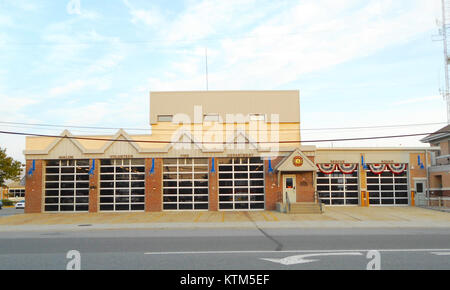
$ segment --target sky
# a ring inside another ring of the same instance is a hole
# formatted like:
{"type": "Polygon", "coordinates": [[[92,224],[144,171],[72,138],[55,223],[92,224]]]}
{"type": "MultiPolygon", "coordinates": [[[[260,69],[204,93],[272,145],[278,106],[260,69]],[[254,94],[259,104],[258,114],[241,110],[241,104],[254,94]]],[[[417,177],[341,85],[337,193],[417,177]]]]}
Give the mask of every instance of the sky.
{"type": "MultiPolygon", "coordinates": [[[[443,47],[439,40],[440,0],[229,0],[196,1],[192,0],[40,0],[0,0],[0,130],[48,134],[60,134],[66,126],[91,126],[115,128],[136,128],[149,130],[127,130],[131,134],[150,133],[149,116],[149,91],[206,90],[205,65],[207,52],[209,90],[300,90],[301,140],[362,137],[433,132],[446,124],[447,118],[445,103],[440,95],[444,82],[443,47]],[[419,124],[427,125],[342,130],[338,128],[419,124]],[[58,125],[62,127],[45,127],[25,125],[12,125],[4,122],[58,125]]],[[[406,146],[426,146],[416,137],[358,141],[311,143],[321,147],[406,146]]],[[[6,147],[8,155],[24,162],[25,137],[0,134],[0,147],[6,147]]],[[[74,134],[113,134],[118,130],[76,128],[68,128],[74,134]]]]}

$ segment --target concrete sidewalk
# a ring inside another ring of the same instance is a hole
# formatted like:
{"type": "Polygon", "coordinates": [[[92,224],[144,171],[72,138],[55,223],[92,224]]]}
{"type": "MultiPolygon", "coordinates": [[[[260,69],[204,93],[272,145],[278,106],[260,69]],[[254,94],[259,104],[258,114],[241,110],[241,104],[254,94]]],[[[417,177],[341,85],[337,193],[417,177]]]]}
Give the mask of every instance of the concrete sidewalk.
{"type": "Polygon", "coordinates": [[[261,228],[396,228],[450,228],[450,213],[436,211],[414,207],[325,207],[325,211],[322,215],[298,214],[290,215],[272,211],[250,212],[167,212],[149,213],[145,212],[103,213],[63,213],[21,214],[10,216],[0,217],[0,232],[11,231],[56,230],[134,229],[216,228],[247,228],[257,226],[261,228]]]}

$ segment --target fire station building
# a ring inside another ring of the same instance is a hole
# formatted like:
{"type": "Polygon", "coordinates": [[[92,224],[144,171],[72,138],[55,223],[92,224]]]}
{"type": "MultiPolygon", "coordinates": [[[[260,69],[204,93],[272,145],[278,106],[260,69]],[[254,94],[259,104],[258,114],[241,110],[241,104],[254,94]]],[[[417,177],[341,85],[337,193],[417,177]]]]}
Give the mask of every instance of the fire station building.
{"type": "Polygon", "coordinates": [[[53,212],[167,211],[234,211],[285,210],[287,205],[300,204],[334,206],[415,206],[416,188],[426,189],[428,153],[434,147],[424,148],[323,148],[301,143],[300,102],[298,90],[286,91],[206,91],[150,92],[150,134],[132,135],[123,130],[108,136],[74,136],[67,130],[57,137],[26,137],[26,213],[53,212]]]}

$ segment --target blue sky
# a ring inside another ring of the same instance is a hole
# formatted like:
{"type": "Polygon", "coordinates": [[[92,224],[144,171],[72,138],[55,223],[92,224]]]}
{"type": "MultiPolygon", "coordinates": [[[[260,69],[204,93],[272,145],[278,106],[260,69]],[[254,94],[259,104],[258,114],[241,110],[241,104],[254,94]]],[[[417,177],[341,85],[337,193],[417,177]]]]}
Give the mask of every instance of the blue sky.
{"type": "MultiPolygon", "coordinates": [[[[301,122],[304,129],[446,122],[445,104],[438,93],[443,84],[442,42],[432,40],[438,32],[436,21],[440,15],[440,0],[344,0],[290,1],[239,0],[185,1],[92,0],[0,0],[0,121],[70,125],[136,128],[149,128],[149,90],[205,90],[205,48],[208,48],[209,90],[299,89],[301,96],[301,122]]],[[[359,130],[302,131],[302,139],[307,140],[428,132],[443,126],[439,124],[428,126],[359,130]]],[[[317,144],[321,146],[424,146],[415,138],[317,144]]],[[[8,148],[8,154],[23,161],[24,138],[0,134],[0,146],[8,148]]],[[[10,126],[0,123],[0,130],[55,134],[62,132],[62,128],[44,128],[25,126],[10,126]]],[[[73,129],[74,134],[110,134],[115,130],[73,129]]]]}

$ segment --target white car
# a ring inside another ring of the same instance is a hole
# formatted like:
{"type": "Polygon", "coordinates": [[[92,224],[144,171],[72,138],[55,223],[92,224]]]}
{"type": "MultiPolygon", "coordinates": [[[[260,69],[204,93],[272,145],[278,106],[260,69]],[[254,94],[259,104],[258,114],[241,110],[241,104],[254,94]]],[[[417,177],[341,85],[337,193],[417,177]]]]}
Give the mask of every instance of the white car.
{"type": "Polygon", "coordinates": [[[20,201],[16,203],[15,208],[16,209],[24,209],[25,207],[25,201],[20,201]]]}

